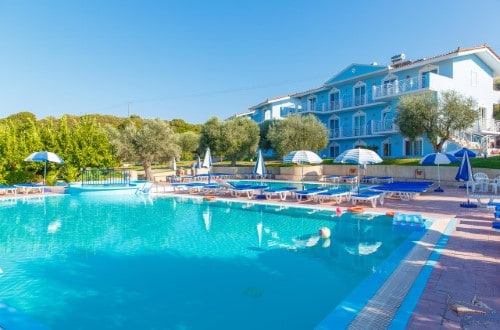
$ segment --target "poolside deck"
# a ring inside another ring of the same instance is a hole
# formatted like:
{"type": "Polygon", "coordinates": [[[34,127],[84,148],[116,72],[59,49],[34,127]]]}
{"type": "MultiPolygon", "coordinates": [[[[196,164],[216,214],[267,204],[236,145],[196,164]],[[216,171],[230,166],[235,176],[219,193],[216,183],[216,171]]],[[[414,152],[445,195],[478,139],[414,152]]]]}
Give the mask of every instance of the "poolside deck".
{"type": "MultiPolygon", "coordinates": [[[[394,211],[412,213],[419,213],[425,216],[437,219],[456,219],[456,226],[452,231],[446,246],[442,250],[407,325],[406,329],[459,329],[500,328],[500,232],[492,229],[493,213],[491,209],[483,208],[462,208],[459,204],[466,201],[465,189],[458,189],[458,185],[448,187],[444,186],[445,193],[431,191],[421,194],[410,201],[389,198],[382,204],[373,209],[368,207],[367,211],[382,212],[394,211]]],[[[320,204],[309,201],[299,202],[295,200],[279,201],[280,204],[298,205],[325,208],[335,208],[339,205],[334,203],[320,204]]],[[[390,319],[377,324],[371,324],[377,328],[386,328],[390,319]]],[[[371,308],[372,317],[384,313],[379,309],[371,308]]],[[[258,203],[269,203],[266,199],[251,201],[258,203]]],[[[340,207],[348,207],[352,204],[343,202],[340,207]]],[[[385,303],[391,304],[386,293],[381,296],[386,296],[385,303]]],[[[395,287],[402,284],[396,280],[395,287]]],[[[358,322],[353,322],[352,328],[359,328],[354,325],[358,322]]]]}

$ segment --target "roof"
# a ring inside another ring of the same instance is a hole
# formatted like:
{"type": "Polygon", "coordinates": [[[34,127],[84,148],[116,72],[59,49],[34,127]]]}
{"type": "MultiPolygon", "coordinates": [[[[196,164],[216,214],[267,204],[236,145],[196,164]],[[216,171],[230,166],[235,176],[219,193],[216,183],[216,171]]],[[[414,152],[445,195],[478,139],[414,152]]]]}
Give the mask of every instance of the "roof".
{"type": "Polygon", "coordinates": [[[493,69],[495,78],[496,77],[500,76],[500,56],[493,51],[488,45],[484,44],[484,45],[466,48],[457,47],[454,51],[434,56],[428,58],[424,58],[414,61],[407,61],[397,64],[391,66],[392,69],[396,69],[405,68],[412,65],[421,65],[425,63],[435,62],[446,58],[462,56],[470,54],[474,54],[477,56],[490,67],[493,69]]]}

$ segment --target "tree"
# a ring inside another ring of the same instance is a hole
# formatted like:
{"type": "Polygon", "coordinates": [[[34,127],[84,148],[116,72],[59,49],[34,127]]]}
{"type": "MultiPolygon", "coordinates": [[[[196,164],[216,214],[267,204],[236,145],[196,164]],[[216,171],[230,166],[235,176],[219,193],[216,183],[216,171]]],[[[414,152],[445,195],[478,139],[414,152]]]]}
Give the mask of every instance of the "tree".
{"type": "Polygon", "coordinates": [[[178,134],[177,135],[178,144],[181,150],[181,158],[184,159],[189,159],[193,156],[193,152],[196,152],[199,146],[199,142],[200,136],[197,134],[191,131],[186,131],[186,132],[178,134]]]}
{"type": "Polygon", "coordinates": [[[237,160],[246,157],[253,155],[257,150],[259,139],[259,128],[257,124],[249,118],[240,117],[236,117],[225,122],[222,130],[224,138],[224,155],[230,158],[231,162],[231,166],[235,166],[237,160]]]}
{"type": "Polygon", "coordinates": [[[266,151],[272,149],[271,140],[270,142],[267,136],[269,131],[269,129],[274,122],[276,120],[266,120],[259,125],[260,133],[259,146],[262,150],[266,151]]]}
{"type": "Polygon", "coordinates": [[[70,132],[70,140],[65,142],[72,143],[68,149],[70,153],[63,156],[66,163],[78,169],[89,167],[111,167],[116,165],[116,160],[114,156],[111,142],[104,128],[97,124],[95,118],[88,116],[82,116],[70,132]]]}
{"type": "Polygon", "coordinates": [[[109,134],[114,138],[117,154],[120,160],[133,162],[140,161],[144,168],[147,181],[153,181],[152,170],[152,162],[166,162],[170,161],[175,157],[179,157],[179,147],[176,142],[176,135],[165,121],[158,119],[154,120],[144,120],[142,125],[139,129],[131,122],[116,134],[109,134]]]}
{"type": "Polygon", "coordinates": [[[467,129],[478,119],[478,114],[475,109],[476,105],[475,101],[471,97],[467,98],[455,91],[443,91],[439,100],[435,98],[433,93],[428,93],[417,95],[409,95],[401,97],[399,104],[397,107],[398,111],[395,121],[399,127],[401,134],[411,140],[415,140],[419,136],[425,135],[432,144],[435,152],[440,152],[444,143],[452,137],[454,132],[467,129]]]}
{"type": "Polygon", "coordinates": [[[221,120],[216,117],[211,117],[202,126],[200,136],[200,143],[198,151],[199,154],[203,154],[208,146],[211,149],[212,155],[223,155],[224,151],[223,123],[221,120]]]}
{"type": "Polygon", "coordinates": [[[325,148],[328,142],[327,140],[328,134],[326,127],[313,115],[307,115],[305,116],[298,114],[287,117],[283,120],[273,122],[270,127],[267,136],[278,157],[283,156],[292,151],[297,150],[311,150],[317,152],[325,148]]]}

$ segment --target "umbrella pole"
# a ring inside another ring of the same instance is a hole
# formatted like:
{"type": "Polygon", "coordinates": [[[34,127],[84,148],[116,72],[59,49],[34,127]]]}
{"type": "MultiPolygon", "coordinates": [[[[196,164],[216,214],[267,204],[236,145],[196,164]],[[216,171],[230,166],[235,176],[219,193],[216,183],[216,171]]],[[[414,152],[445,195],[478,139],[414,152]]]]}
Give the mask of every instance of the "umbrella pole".
{"type": "Polygon", "coordinates": [[[305,187],[304,182],[303,178],[304,180],[303,170],[304,166],[301,164],[301,176],[302,188],[304,191],[305,187]]]}
{"type": "Polygon", "coordinates": [[[438,186],[440,186],[433,191],[438,192],[443,192],[445,191],[441,188],[440,183],[440,169],[439,164],[437,164],[438,168],[438,186]]]}
{"type": "Polygon", "coordinates": [[[47,161],[45,161],[44,164],[44,186],[46,185],[46,175],[47,161]]]}

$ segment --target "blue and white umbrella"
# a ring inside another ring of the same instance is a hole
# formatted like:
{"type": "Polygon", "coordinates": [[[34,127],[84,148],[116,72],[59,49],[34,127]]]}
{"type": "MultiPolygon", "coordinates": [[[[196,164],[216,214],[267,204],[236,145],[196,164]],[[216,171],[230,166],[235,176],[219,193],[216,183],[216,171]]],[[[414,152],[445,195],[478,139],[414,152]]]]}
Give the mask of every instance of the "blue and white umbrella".
{"type": "Polygon", "coordinates": [[[305,150],[299,150],[297,151],[293,151],[285,156],[283,160],[285,162],[283,163],[310,164],[319,164],[323,161],[320,156],[315,153],[311,151],[305,150]]]}
{"type": "Polygon", "coordinates": [[[439,165],[448,164],[460,161],[452,155],[447,153],[441,153],[437,152],[439,153],[432,153],[425,156],[421,159],[420,164],[425,165],[437,165],[438,167],[438,185],[439,187],[434,191],[438,192],[442,192],[444,191],[440,186],[440,174],[439,165]]]}
{"type": "Polygon", "coordinates": [[[256,163],[253,170],[253,174],[257,176],[257,175],[261,177],[261,178],[265,176],[266,174],[266,169],[263,156],[262,157],[262,152],[260,148],[258,151],[258,155],[256,163]]]}
{"type": "MultiPolygon", "coordinates": [[[[364,166],[368,164],[375,164],[383,162],[382,158],[378,154],[372,150],[364,148],[354,148],[345,151],[335,158],[334,162],[347,163],[356,164],[364,166]]],[[[359,185],[359,167],[357,173],[357,181],[358,193],[360,188],[359,185]]]]}
{"type": "Polygon", "coordinates": [[[380,163],[383,161],[379,155],[375,152],[369,149],[361,148],[350,149],[345,151],[335,158],[334,162],[347,163],[363,165],[380,163]]]}
{"type": "Polygon", "coordinates": [[[473,158],[477,156],[476,152],[467,148],[463,148],[458,150],[453,153],[453,156],[463,158],[465,153],[467,154],[469,158],[473,158]]]}
{"type": "MultiPolygon", "coordinates": [[[[304,164],[319,164],[323,161],[321,157],[315,153],[311,151],[305,150],[299,150],[297,151],[293,151],[285,156],[283,159],[284,164],[285,163],[294,163],[303,165],[304,164]]],[[[302,165],[301,180],[302,182],[303,180],[303,167],[302,165]]],[[[303,183],[303,187],[304,189],[304,185],[303,183]]]]}
{"type": "Polygon", "coordinates": [[[208,183],[210,183],[211,179],[210,170],[212,166],[212,161],[210,148],[208,146],[203,160],[202,167],[204,167],[208,169],[208,183]]]}
{"type": "Polygon", "coordinates": [[[34,152],[24,159],[24,161],[43,162],[44,162],[44,186],[46,183],[47,162],[50,162],[58,164],[64,164],[64,161],[56,154],[51,152],[45,151],[42,151],[38,152],[34,152]]]}
{"type": "Polygon", "coordinates": [[[473,174],[471,165],[468,153],[466,151],[463,155],[463,157],[457,172],[455,179],[458,181],[464,181],[466,184],[467,203],[462,203],[461,206],[464,207],[477,207],[474,203],[470,203],[469,194],[469,184],[468,184],[473,178],[473,174]]]}

